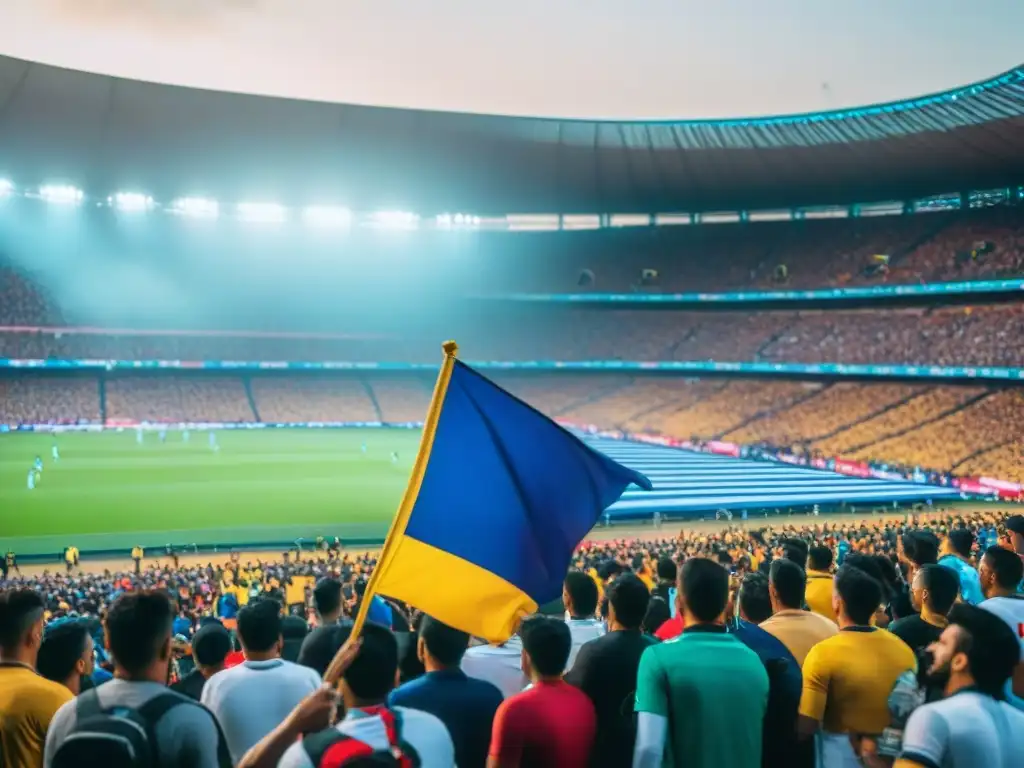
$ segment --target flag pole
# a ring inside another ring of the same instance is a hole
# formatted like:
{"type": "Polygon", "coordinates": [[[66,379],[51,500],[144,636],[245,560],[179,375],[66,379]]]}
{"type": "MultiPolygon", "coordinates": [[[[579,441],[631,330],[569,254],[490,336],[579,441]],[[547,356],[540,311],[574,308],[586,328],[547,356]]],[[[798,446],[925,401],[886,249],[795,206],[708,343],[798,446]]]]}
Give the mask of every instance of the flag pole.
{"type": "Polygon", "coordinates": [[[371,601],[376,592],[376,586],[389,564],[397,543],[405,531],[419,492],[429,459],[443,404],[455,364],[458,347],[457,342],[449,340],[442,345],[444,356],[425,419],[418,450],[412,471],[399,507],[393,519],[376,565],[366,587],[349,638],[335,656],[324,675],[324,682],[335,685],[343,672],[341,666],[348,648],[357,641],[367,618],[371,601]]]}

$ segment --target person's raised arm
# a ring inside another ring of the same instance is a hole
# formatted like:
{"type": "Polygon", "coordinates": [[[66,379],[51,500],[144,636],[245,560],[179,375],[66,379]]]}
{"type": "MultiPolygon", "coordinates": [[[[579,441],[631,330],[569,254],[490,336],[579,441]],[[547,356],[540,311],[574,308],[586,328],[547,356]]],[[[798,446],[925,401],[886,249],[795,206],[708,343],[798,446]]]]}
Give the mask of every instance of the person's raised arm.
{"type": "Polygon", "coordinates": [[[305,734],[319,731],[329,727],[333,721],[339,702],[338,692],[331,686],[325,685],[301,701],[283,722],[245,753],[237,768],[275,768],[289,747],[305,734]]]}

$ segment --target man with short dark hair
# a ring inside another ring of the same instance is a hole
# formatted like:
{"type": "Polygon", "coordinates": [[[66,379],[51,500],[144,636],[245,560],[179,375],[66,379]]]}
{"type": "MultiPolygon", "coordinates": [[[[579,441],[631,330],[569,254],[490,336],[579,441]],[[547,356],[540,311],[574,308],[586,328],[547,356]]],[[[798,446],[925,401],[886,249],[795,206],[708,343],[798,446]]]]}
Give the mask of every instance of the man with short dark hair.
{"type": "Polygon", "coordinates": [[[803,609],[807,584],[803,570],[795,563],[787,559],[773,560],[769,569],[769,597],[773,614],[759,626],[780,640],[792,654],[801,668],[812,647],[823,640],[833,636],[838,632],[838,627],[824,615],[803,609]]]}
{"type": "Polygon", "coordinates": [[[685,629],[677,639],[647,648],[640,659],[635,707],[638,721],[633,768],[659,768],[663,765],[685,765],[706,768],[722,766],[755,766],[761,763],[763,726],[769,691],[769,678],[759,657],[736,638],[726,633],[724,621],[729,589],[729,573],[716,562],[703,558],[690,558],[681,567],[676,601],[678,612],[684,616],[685,629]]]}
{"type": "Polygon", "coordinates": [[[454,743],[456,763],[461,768],[483,768],[487,761],[492,726],[495,714],[504,697],[497,687],[487,682],[468,677],[459,666],[469,644],[470,636],[429,616],[424,616],[418,629],[417,654],[427,673],[408,682],[391,692],[388,698],[388,705],[405,707],[430,713],[435,716],[445,725],[454,743]]]}
{"type": "Polygon", "coordinates": [[[906,582],[892,599],[890,605],[894,620],[914,614],[910,591],[916,572],[926,565],[937,563],[939,548],[939,539],[928,530],[909,530],[897,539],[897,553],[899,561],[906,571],[906,582]]]}
{"type": "Polygon", "coordinates": [[[781,540],[781,554],[784,559],[790,560],[805,570],[806,569],[809,552],[809,545],[802,539],[794,537],[788,537],[781,540]]]}
{"type": "Polygon", "coordinates": [[[1012,631],[996,616],[980,608],[966,604],[954,605],[949,614],[949,623],[937,641],[930,646],[933,662],[929,673],[932,680],[943,686],[944,699],[918,707],[910,716],[903,733],[902,753],[896,764],[901,768],[932,768],[937,765],[955,768],[973,768],[977,766],[1024,766],[1024,715],[1001,700],[1001,694],[1019,659],[1019,642],[1012,631]]]}
{"type": "Polygon", "coordinates": [[[211,620],[201,626],[192,639],[191,646],[195,669],[183,678],[169,687],[199,702],[206,681],[219,672],[225,669],[225,660],[233,648],[232,638],[229,632],[219,620],[211,620]]]}
{"type": "Polygon", "coordinates": [[[1018,590],[1018,586],[1024,578],[1024,562],[1013,552],[998,545],[987,549],[980,562],[979,580],[986,599],[979,606],[997,616],[1018,636],[1020,645],[1020,659],[1006,691],[1009,703],[1024,712],[1024,596],[1018,590]]]}
{"type": "Polygon", "coordinates": [[[566,622],[569,627],[572,639],[572,645],[565,671],[572,668],[581,647],[586,643],[603,635],[605,631],[601,621],[596,617],[599,599],[599,594],[596,583],[589,575],[579,571],[569,571],[564,581],[562,598],[566,613],[566,622]]]}
{"type": "Polygon", "coordinates": [[[522,767],[553,768],[582,768],[587,765],[593,746],[596,729],[596,716],[593,704],[585,694],[562,679],[572,647],[572,637],[568,625],[564,622],[538,615],[523,621],[520,631],[523,646],[522,657],[523,670],[532,683],[530,688],[505,700],[499,708],[494,720],[488,763],[489,768],[515,768],[522,767]]]}
{"type": "Polygon", "coordinates": [[[840,620],[838,634],[813,645],[803,664],[803,691],[801,700],[799,730],[807,739],[821,729],[821,765],[825,768],[857,764],[850,741],[850,735],[879,735],[890,723],[889,696],[901,676],[916,674],[917,664],[914,652],[901,640],[888,632],[871,625],[872,618],[882,599],[882,586],[876,579],[856,566],[846,564],[837,571],[835,578],[835,608],[840,620]]]}
{"type": "MultiPolygon", "coordinates": [[[[727,623],[730,633],[756,653],[763,664],[769,680],[769,694],[762,735],[762,766],[769,768],[780,765],[796,767],[813,765],[812,753],[796,740],[796,726],[802,686],[800,667],[793,655],[779,639],[765,631],[760,625],[772,615],[769,580],[762,572],[752,572],[743,577],[738,593],[739,617],[727,623]]],[[[795,562],[780,560],[773,562],[796,566],[795,562]]]]}
{"type": "MultiPolygon", "coordinates": [[[[306,750],[314,741],[327,748],[334,731],[366,744],[377,754],[390,752],[397,747],[389,737],[383,710],[387,710],[395,722],[400,741],[414,750],[421,768],[449,768],[455,764],[455,754],[451,738],[442,722],[435,716],[426,712],[401,706],[386,708],[384,704],[398,677],[399,657],[398,643],[393,632],[387,627],[368,621],[364,626],[359,637],[355,658],[342,674],[340,685],[345,714],[341,721],[317,733],[308,734],[306,739],[296,741],[302,734],[301,730],[288,729],[291,717],[274,733],[280,735],[276,745],[265,740],[256,749],[272,749],[288,745],[278,763],[269,755],[266,760],[252,762],[262,765],[276,765],[280,768],[314,768],[320,763],[306,750]]],[[[336,638],[341,649],[350,638],[351,625],[338,626],[336,638]]],[[[318,691],[310,698],[321,696],[318,691]]]]}
{"type": "Polygon", "coordinates": [[[834,557],[832,551],[829,547],[820,545],[809,548],[807,563],[805,597],[807,606],[809,610],[830,620],[835,623],[837,617],[833,613],[832,603],[833,587],[833,575],[831,571],[834,557]]]}
{"type": "Polygon", "coordinates": [[[958,574],[961,596],[964,601],[973,605],[978,604],[984,600],[977,571],[970,561],[975,539],[974,533],[969,528],[958,528],[949,532],[942,545],[942,556],[938,561],[939,565],[949,568],[958,574]]]}
{"type": "MultiPolygon", "coordinates": [[[[86,696],[95,695],[102,711],[123,709],[136,710],[159,695],[180,696],[166,687],[171,656],[171,629],[176,609],[165,591],[153,590],[126,593],[117,598],[109,609],[105,622],[105,641],[115,666],[115,678],[63,705],[54,717],[47,732],[44,765],[50,766],[57,750],[79,724],[77,702],[86,696]]],[[[152,726],[159,761],[155,768],[177,768],[183,765],[211,768],[225,764],[230,760],[221,746],[217,724],[210,712],[182,695],[182,703],[168,710],[152,726]]]]}
{"type": "Polygon", "coordinates": [[[237,763],[248,750],[281,723],[303,698],[320,687],[321,676],[309,668],[281,659],[283,644],[281,604],[275,600],[263,598],[251,601],[238,612],[237,631],[246,661],[210,678],[202,689],[201,702],[218,718],[233,761],[237,763]]]}
{"type": "Polygon", "coordinates": [[[678,569],[675,561],[670,557],[662,557],[658,559],[656,569],[657,583],[653,591],[653,595],[662,598],[668,604],[670,600],[670,594],[675,588],[678,576],[678,569]]]}
{"type": "Polygon", "coordinates": [[[651,598],[646,586],[637,576],[628,573],[620,576],[607,587],[606,594],[608,602],[608,634],[583,645],[572,668],[564,680],[582,690],[594,704],[597,720],[597,734],[590,765],[614,767],[629,765],[635,743],[635,727],[631,711],[632,698],[636,689],[638,666],[644,650],[656,643],[655,639],[642,633],[641,629],[651,598]]]}
{"type": "Polygon", "coordinates": [[[34,590],[23,589],[0,593],[0,752],[6,764],[34,768],[43,764],[43,749],[48,727],[61,706],[72,698],[74,694],[66,687],[37,674],[36,667],[43,636],[44,601],[34,590]]]}
{"type": "Polygon", "coordinates": [[[960,588],[959,579],[956,571],[937,564],[928,564],[917,570],[911,588],[911,597],[913,606],[919,613],[899,619],[889,626],[889,631],[904,641],[916,653],[937,641],[948,623],[946,616],[958,596],[960,588]]]}
{"type": "Polygon", "coordinates": [[[48,628],[44,634],[37,661],[37,671],[44,677],[65,686],[76,697],[81,691],[82,678],[92,675],[94,667],[94,642],[84,622],[73,620],[68,620],[48,628]]]}
{"type": "Polygon", "coordinates": [[[344,603],[343,586],[340,580],[331,576],[320,579],[313,588],[313,604],[316,612],[318,626],[325,626],[338,623],[343,613],[344,603]]]}

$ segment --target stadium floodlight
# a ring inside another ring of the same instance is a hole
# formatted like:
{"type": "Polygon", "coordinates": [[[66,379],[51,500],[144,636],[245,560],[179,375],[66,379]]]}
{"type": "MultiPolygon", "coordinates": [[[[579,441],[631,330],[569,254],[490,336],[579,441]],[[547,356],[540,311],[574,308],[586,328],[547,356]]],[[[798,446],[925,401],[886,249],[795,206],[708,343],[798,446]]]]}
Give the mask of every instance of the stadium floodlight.
{"type": "Polygon", "coordinates": [[[286,209],[281,205],[274,203],[250,202],[243,202],[238,204],[236,208],[239,219],[243,221],[263,223],[280,223],[285,221],[287,216],[286,209]]]}
{"type": "Polygon", "coordinates": [[[9,180],[0,178],[0,198],[6,197],[12,194],[14,189],[13,183],[9,180]]]}
{"type": "Polygon", "coordinates": [[[153,198],[145,194],[128,192],[119,192],[107,199],[109,204],[121,211],[130,212],[146,211],[151,209],[154,204],[153,198]]]}
{"type": "Polygon", "coordinates": [[[184,216],[195,218],[216,219],[219,214],[219,205],[217,201],[209,199],[196,197],[183,197],[174,201],[169,208],[170,212],[184,216]]]}
{"type": "Polygon", "coordinates": [[[345,207],[314,205],[304,209],[303,214],[304,222],[313,226],[335,228],[346,228],[350,226],[352,221],[352,212],[345,207]]]}
{"type": "Polygon", "coordinates": [[[46,185],[39,188],[38,193],[39,197],[47,202],[57,204],[78,204],[83,200],[84,194],[81,190],[69,185],[46,185]]]}
{"type": "Polygon", "coordinates": [[[389,229],[414,229],[418,227],[419,223],[419,215],[414,213],[403,211],[378,211],[372,215],[373,223],[382,228],[389,229]]]}

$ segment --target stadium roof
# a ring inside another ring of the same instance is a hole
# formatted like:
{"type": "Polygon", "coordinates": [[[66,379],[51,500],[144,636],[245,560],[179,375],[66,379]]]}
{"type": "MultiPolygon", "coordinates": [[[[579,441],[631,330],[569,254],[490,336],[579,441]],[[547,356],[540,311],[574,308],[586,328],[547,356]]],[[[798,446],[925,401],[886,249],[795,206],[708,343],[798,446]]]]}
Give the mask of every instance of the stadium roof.
{"type": "Polygon", "coordinates": [[[710,121],[617,122],[504,117],[320,103],[168,86],[69,70],[0,56],[0,173],[22,186],[64,180],[97,195],[131,187],[164,199],[190,194],[292,203],[338,203],[360,210],[401,208],[426,214],[447,211],[486,213],[607,213],[730,210],[876,201],[1020,184],[1024,179],[1024,65],[987,81],[919,99],[853,110],[757,119],[710,121]]]}

